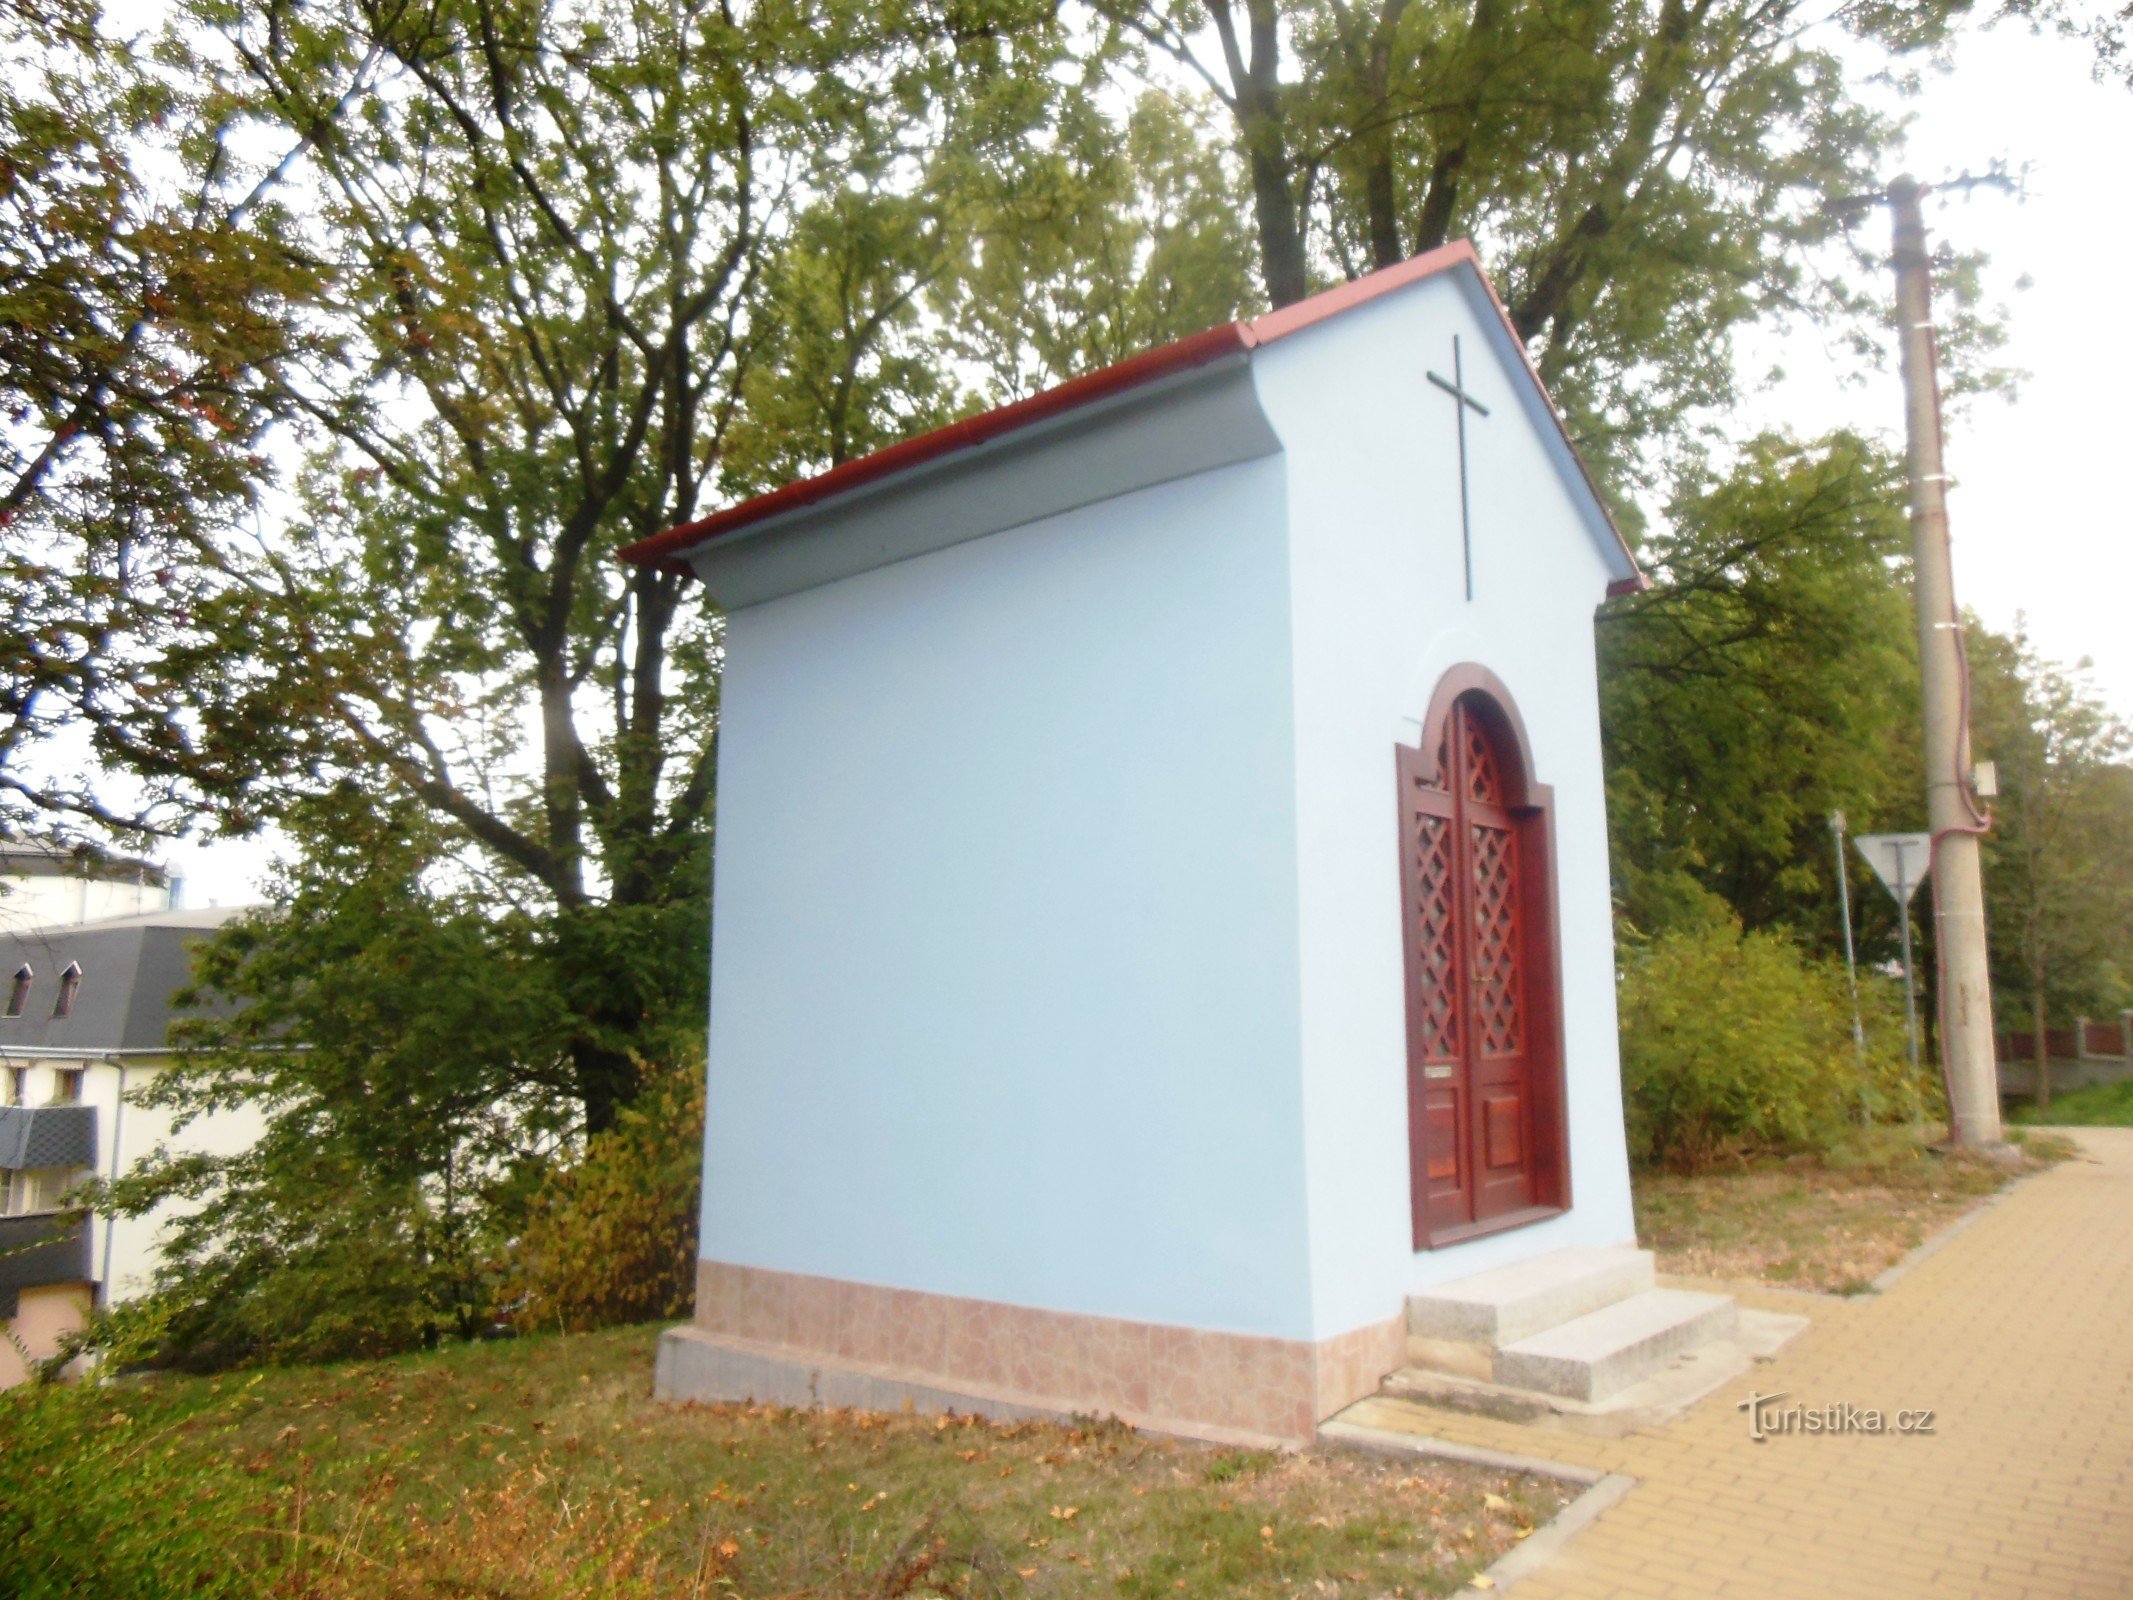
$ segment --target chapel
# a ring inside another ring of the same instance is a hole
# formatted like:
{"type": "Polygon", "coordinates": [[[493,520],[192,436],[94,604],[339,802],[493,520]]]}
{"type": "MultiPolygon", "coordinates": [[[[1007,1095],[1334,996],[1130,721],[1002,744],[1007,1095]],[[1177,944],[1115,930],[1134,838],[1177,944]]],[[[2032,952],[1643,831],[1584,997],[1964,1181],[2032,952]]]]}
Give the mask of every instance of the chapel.
{"type": "Polygon", "coordinates": [[[1594,609],[1644,581],[1469,246],[1459,242],[1264,316],[1216,328],[796,483],[630,548],[625,559],[694,573],[724,615],[701,1256],[694,1321],[662,1342],[661,1394],[1026,1414],[1092,1412],[1211,1439],[1301,1440],[1402,1362],[1414,1296],[1542,1257],[1634,1243],[1616,1048],[1614,965],[1594,646],[1594,609]]]}

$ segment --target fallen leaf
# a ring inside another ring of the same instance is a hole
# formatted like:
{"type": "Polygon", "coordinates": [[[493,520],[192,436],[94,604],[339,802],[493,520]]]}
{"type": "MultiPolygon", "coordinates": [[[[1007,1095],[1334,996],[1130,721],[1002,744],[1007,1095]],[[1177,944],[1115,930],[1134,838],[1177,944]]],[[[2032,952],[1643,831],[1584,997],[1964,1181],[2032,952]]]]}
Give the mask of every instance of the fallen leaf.
{"type": "Polygon", "coordinates": [[[1050,1509],[1050,1516],[1056,1520],[1067,1521],[1073,1520],[1079,1513],[1080,1508],[1076,1506],[1056,1507],[1050,1509]]]}
{"type": "Polygon", "coordinates": [[[1036,1575],[1039,1569],[1034,1567],[1016,1569],[1019,1576],[1025,1579],[1030,1578],[1036,1575]]]}
{"type": "Polygon", "coordinates": [[[1484,1503],[1486,1508],[1495,1511],[1507,1511],[1512,1509],[1511,1503],[1506,1498],[1494,1493],[1484,1493],[1484,1503]]]}
{"type": "Polygon", "coordinates": [[[1486,1590],[1495,1589],[1496,1581],[1485,1573],[1474,1576],[1469,1582],[1470,1586],[1477,1589],[1486,1590]]]}

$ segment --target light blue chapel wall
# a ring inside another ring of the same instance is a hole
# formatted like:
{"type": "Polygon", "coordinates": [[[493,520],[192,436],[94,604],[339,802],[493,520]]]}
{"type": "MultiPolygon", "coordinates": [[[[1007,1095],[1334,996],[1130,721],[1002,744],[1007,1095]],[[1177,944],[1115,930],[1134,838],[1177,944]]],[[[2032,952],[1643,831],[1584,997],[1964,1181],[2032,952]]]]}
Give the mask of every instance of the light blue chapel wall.
{"type": "Polygon", "coordinates": [[[709,1259],[1060,1310],[1289,1337],[1308,1332],[1298,1031],[1294,803],[1282,462],[1272,457],[1170,483],[745,609],[729,618],[722,712],[702,1254],[709,1259]]]}
{"type": "Polygon", "coordinates": [[[1563,1245],[1622,1242],[1634,1234],[1622,1133],[1593,620],[1609,578],[1595,543],[1496,351],[1479,290],[1454,272],[1390,295],[1278,342],[1253,360],[1262,403],[1286,449],[1291,500],[1303,1037],[1315,1327],[1320,1338],[1397,1314],[1406,1292],[1563,1245]],[[1538,780],[1554,786],[1573,1209],[1564,1218],[1437,1252],[1414,1252],[1410,1225],[1395,740],[1414,745],[1433,690],[1447,668],[1471,660],[1492,669],[1515,697],[1533,745],[1538,780]],[[1469,386],[1492,412],[1468,422],[1475,600],[1466,602],[1461,572],[1458,463],[1452,401],[1426,379],[1430,369],[1450,377],[1453,334],[1459,335],[1469,386]]]}

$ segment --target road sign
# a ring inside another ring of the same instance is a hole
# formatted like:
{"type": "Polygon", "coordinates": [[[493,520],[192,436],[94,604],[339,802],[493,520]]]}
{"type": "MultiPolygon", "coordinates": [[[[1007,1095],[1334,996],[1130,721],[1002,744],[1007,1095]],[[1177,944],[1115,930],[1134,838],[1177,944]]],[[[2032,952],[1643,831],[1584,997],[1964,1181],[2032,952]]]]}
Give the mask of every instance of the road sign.
{"type": "Polygon", "coordinates": [[[1920,882],[1928,875],[1931,865],[1931,836],[1926,833],[1859,835],[1853,839],[1870,866],[1896,900],[1900,911],[1902,957],[1906,991],[1907,1051],[1913,1080],[1917,1078],[1920,1048],[1909,906],[1920,882]]]}
{"type": "Polygon", "coordinates": [[[1919,833],[1855,835],[1853,841],[1876,875],[1900,905],[1907,906],[1930,871],[1931,857],[1930,834],[1919,833]]]}

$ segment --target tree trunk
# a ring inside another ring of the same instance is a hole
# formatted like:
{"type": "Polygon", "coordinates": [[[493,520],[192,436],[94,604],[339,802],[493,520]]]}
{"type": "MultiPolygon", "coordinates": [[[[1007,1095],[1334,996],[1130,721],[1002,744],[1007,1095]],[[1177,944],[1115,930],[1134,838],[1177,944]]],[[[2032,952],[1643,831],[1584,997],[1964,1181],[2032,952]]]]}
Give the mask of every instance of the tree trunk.
{"type": "Polygon", "coordinates": [[[1262,140],[1280,144],[1281,132],[1270,120],[1254,117],[1247,122],[1255,216],[1262,247],[1262,272],[1271,307],[1278,308],[1298,302],[1308,294],[1308,278],[1302,230],[1288,182],[1285,158],[1260,149],[1262,140]]]}
{"type": "Polygon", "coordinates": [[[1280,98],[1278,16],[1274,0],[1246,0],[1246,38],[1240,40],[1229,0],[1202,0],[1220,42],[1232,92],[1229,100],[1247,163],[1262,261],[1262,274],[1271,304],[1277,309],[1305,298],[1308,284],[1303,222],[1291,183],[1291,156],[1280,98]]]}
{"type": "Polygon", "coordinates": [[[621,1111],[633,1102],[642,1084],[637,1062],[626,1052],[603,1044],[594,1039],[581,1037],[571,1044],[573,1069],[584,1112],[587,1135],[596,1135],[613,1129],[621,1111]]]}
{"type": "Polygon", "coordinates": [[[2042,964],[2032,966],[2032,1017],[2036,1083],[2036,1106],[2040,1114],[2051,1105],[2051,1076],[2048,1041],[2046,1033],[2046,1010],[2042,964]]]}

